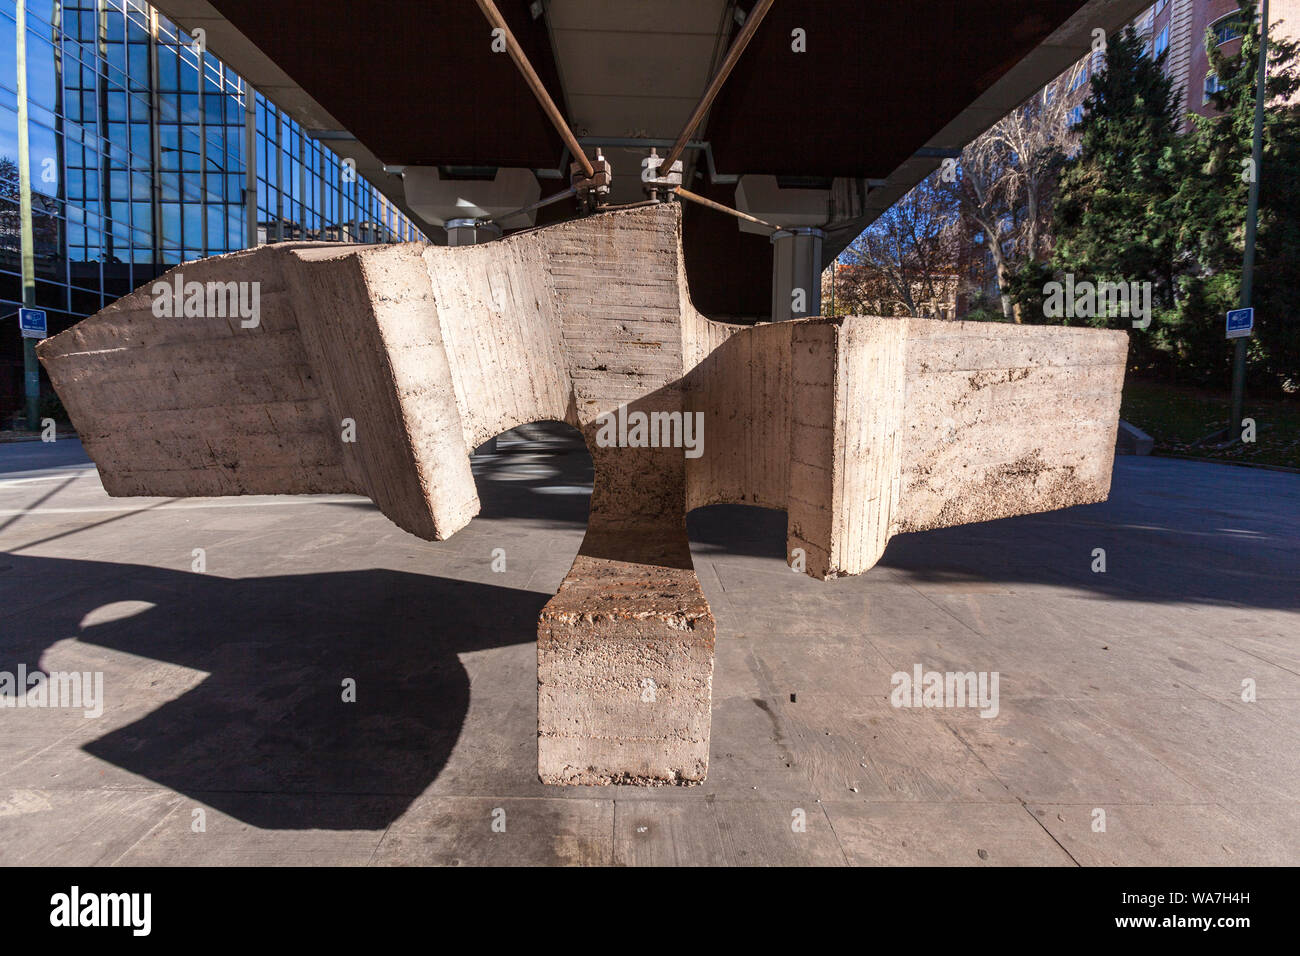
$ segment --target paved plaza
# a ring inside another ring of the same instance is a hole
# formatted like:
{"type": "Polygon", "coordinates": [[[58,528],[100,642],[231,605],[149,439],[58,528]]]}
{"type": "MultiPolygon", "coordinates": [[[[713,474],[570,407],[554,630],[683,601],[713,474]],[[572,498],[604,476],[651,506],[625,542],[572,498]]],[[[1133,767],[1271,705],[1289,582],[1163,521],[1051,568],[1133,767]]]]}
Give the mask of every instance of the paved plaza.
{"type": "Polygon", "coordinates": [[[864,576],[822,583],[786,568],[784,514],[727,505],[699,510],[688,520],[695,565],[718,624],[709,779],[693,788],[546,787],[536,779],[536,617],[568,571],[584,531],[592,465],[580,444],[513,432],[473,465],[484,510],[448,542],[426,543],[395,528],[368,500],[349,496],[198,499],[109,499],[76,440],[0,444],[0,669],[103,674],[102,714],[39,706],[0,708],[0,864],[668,864],[961,865],[1300,864],[1300,475],[1156,458],[1118,458],[1109,503],[893,538],[880,564],[864,576]],[[976,707],[894,707],[894,674],[921,671],[998,673],[996,713],[976,707]]]}

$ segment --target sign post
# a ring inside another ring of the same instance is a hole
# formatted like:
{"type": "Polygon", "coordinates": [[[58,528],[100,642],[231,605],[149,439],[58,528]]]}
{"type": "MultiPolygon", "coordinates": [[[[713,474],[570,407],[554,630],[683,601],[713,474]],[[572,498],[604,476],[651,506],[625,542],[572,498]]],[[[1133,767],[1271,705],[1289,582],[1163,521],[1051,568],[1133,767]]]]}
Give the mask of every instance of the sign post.
{"type": "MultiPolygon", "coordinates": [[[[1253,326],[1253,309],[1249,308],[1252,299],[1263,141],[1264,112],[1267,95],[1266,85],[1268,54],[1269,0],[1263,0],[1259,28],[1259,55],[1255,97],[1251,176],[1249,184],[1240,303],[1241,308],[1234,313],[1250,312],[1249,323],[1253,326]]],[[[1232,313],[1228,315],[1228,337],[1237,339],[1234,343],[1231,408],[1226,436],[1229,441],[1235,440],[1233,436],[1240,434],[1244,409],[1244,391],[1247,353],[1246,340],[1250,333],[1250,327],[1236,336],[1232,331],[1232,313]]]]}

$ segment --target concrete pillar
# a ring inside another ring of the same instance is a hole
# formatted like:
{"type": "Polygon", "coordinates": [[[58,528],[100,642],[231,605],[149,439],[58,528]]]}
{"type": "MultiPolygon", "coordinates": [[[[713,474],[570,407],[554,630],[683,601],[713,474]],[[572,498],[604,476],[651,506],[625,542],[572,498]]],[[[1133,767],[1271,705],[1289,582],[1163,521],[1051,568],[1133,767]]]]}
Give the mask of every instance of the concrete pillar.
{"type": "MultiPolygon", "coordinates": [[[[739,178],[735,196],[737,209],[778,227],[770,236],[774,254],[772,288],[772,322],[821,315],[822,228],[830,219],[833,206],[831,190],[793,186],[783,187],[776,176],[747,174],[739,178]]],[[[767,233],[767,228],[740,220],[739,227],[742,232],[767,233]]]]}
{"type": "Polygon", "coordinates": [[[772,321],[782,321],[821,315],[821,263],[823,231],[815,227],[794,227],[779,230],[771,235],[773,250],[772,301],[772,321]]]}

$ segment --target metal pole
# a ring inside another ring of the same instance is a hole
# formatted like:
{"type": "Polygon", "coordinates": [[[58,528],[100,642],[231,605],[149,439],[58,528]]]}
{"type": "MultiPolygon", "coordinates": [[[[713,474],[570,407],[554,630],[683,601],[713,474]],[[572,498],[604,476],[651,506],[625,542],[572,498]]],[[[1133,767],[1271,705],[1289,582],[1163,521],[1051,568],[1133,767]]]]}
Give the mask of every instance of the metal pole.
{"type": "Polygon", "coordinates": [[[160,124],[161,108],[161,91],[159,54],[159,17],[157,11],[150,8],[149,74],[151,184],[150,193],[151,243],[151,258],[155,274],[161,274],[164,270],[163,235],[163,221],[160,124]]]}
{"type": "Polygon", "coordinates": [[[245,212],[246,219],[245,238],[246,248],[256,248],[259,241],[257,159],[258,152],[257,145],[255,90],[247,78],[242,78],[244,94],[244,112],[245,212]]]}
{"type": "Polygon", "coordinates": [[[474,222],[493,223],[500,224],[509,219],[535,211],[577,194],[577,190],[574,186],[565,190],[503,215],[478,217],[474,222]]]}
{"type": "Polygon", "coordinates": [[[522,75],[526,83],[573,156],[581,165],[586,177],[594,177],[594,167],[583,151],[575,136],[517,42],[505,20],[492,0],[476,0],[482,12],[494,28],[501,30],[506,41],[506,49],[522,75]]]}
{"type": "Polygon", "coordinates": [[[673,163],[680,158],[696,129],[711,106],[718,93],[772,4],[775,0],[760,0],[749,15],[711,82],[690,116],[677,139],[659,168],[666,175],[671,172],[673,163]]]}
{"type": "MultiPolygon", "coordinates": [[[[1250,182],[1245,234],[1245,244],[1241,286],[1240,308],[1250,308],[1252,296],[1262,157],[1262,145],[1267,73],[1268,25],[1268,0],[1263,0],[1261,12],[1259,60],[1255,107],[1252,154],[1254,174],[1250,182]]],[[[1236,339],[1234,352],[1231,409],[1227,438],[1231,441],[1239,440],[1242,426],[1247,348],[1247,338],[1236,339]]]]}
{"type": "MultiPolygon", "coordinates": [[[[284,175],[284,167],[281,140],[281,135],[283,126],[281,114],[278,107],[273,111],[267,110],[267,121],[268,126],[274,118],[275,130],[275,210],[276,220],[274,241],[268,236],[268,241],[281,242],[284,238],[284,193],[287,186],[284,175]]],[[[268,185],[271,178],[269,169],[267,173],[268,185]]]]}
{"type": "MultiPolygon", "coordinates": [[[[16,0],[16,48],[18,127],[18,153],[20,208],[20,249],[23,305],[31,309],[36,307],[34,246],[30,168],[30,145],[28,123],[28,99],[25,54],[25,0],[16,0]]],[[[28,429],[35,430],[40,427],[39,410],[39,366],[35,350],[35,339],[24,337],[22,341],[24,364],[24,385],[26,424],[28,429]]]]}
{"type": "Polygon", "coordinates": [[[678,186],[669,191],[680,197],[717,211],[769,228],[777,232],[780,227],[735,209],[709,199],[678,186]]]}
{"type": "MultiPolygon", "coordinates": [[[[196,52],[197,62],[197,77],[199,131],[198,157],[201,201],[200,206],[200,232],[201,256],[208,256],[210,249],[210,240],[208,226],[208,193],[206,106],[206,47],[201,44],[201,50],[196,52]]],[[[186,234],[183,239],[181,261],[185,260],[184,247],[193,240],[186,234]]],[[[180,157],[182,171],[184,168],[183,151],[180,157]]],[[[155,178],[160,178],[156,173],[155,178]]]]}

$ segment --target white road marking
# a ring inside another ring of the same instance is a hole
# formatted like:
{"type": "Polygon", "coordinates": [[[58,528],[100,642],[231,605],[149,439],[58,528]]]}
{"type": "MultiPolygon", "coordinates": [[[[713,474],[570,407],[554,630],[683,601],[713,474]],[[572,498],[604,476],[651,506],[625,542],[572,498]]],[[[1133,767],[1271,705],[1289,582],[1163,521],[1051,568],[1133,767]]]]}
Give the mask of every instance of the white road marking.
{"type": "Polygon", "coordinates": [[[97,472],[93,469],[88,471],[70,472],[45,476],[10,479],[0,479],[0,488],[45,481],[64,480],[68,478],[79,478],[97,476],[97,472]]]}
{"type": "MultiPolygon", "coordinates": [[[[302,506],[331,503],[369,502],[366,498],[359,496],[286,496],[273,500],[243,500],[236,498],[164,504],[149,510],[156,512],[175,510],[197,510],[213,508],[229,508],[275,506],[302,506]]],[[[140,499],[141,503],[133,506],[98,506],[73,508],[0,509],[0,516],[84,514],[89,513],[121,513],[142,511],[148,508],[150,499],[140,499]]]]}

